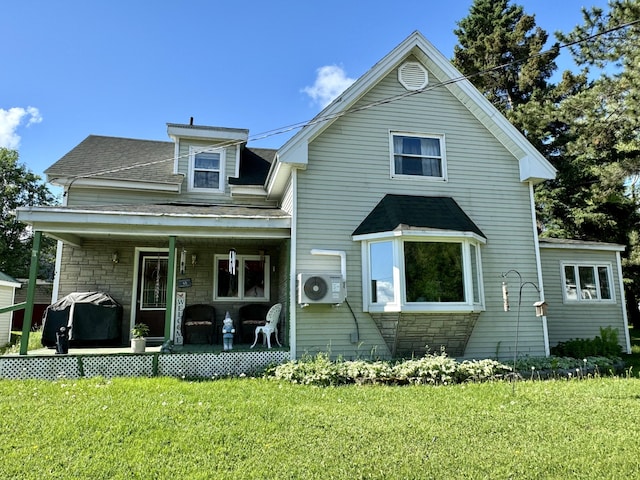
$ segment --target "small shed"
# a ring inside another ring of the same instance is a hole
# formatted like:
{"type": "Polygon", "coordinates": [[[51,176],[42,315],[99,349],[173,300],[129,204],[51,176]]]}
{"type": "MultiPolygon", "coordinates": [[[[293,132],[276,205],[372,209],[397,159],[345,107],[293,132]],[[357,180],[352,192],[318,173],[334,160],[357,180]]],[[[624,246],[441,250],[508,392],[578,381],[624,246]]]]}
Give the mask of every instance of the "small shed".
{"type": "MultiPolygon", "coordinates": [[[[0,271],[0,307],[7,307],[15,304],[15,289],[21,287],[21,283],[15,279],[0,271]]],[[[0,346],[10,343],[11,337],[11,328],[13,312],[9,312],[0,314],[0,346]]]]}

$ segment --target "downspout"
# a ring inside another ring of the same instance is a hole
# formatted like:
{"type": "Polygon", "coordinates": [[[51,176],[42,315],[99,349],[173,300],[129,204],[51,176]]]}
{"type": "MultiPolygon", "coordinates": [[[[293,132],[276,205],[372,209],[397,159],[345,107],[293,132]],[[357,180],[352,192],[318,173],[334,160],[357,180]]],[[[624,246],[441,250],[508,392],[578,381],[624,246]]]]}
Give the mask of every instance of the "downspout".
{"type": "MultiPolygon", "coordinates": [[[[532,182],[529,182],[530,198],[534,245],[536,264],[538,279],[539,293],[540,301],[545,301],[540,251],[539,239],[537,229],[537,219],[535,209],[534,190],[532,182]]],[[[543,334],[544,340],[545,356],[549,356],[550,352],[549,339],[547,321],[547,315],[541,316],[542,322],[543,334]]]]}
{"type": "Polygon", "coordinates": [[[20,355],[27,355],[29,340],[29,335],[31,328],[37,278],[40,254],[40,249],[42,233],[41,231],[35,231],[34,233],[31,257],[31,262],[28,287],[26,301],[20,347],[20,355]]]}

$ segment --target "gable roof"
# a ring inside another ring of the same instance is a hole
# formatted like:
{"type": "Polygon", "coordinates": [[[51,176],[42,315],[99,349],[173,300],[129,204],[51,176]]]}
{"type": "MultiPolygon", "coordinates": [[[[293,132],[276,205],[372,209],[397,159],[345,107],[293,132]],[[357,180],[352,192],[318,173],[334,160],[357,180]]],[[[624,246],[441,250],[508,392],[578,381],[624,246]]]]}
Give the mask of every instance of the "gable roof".
{"type": "Polygon", "coordinates": [[[438,197],[403,195],[387,194],[382,199],[351,235],[356,236],[401,230],[432,229],[443,231],[470,232],[486,239],[485,235],[481,231],[452,198],[448,197],[438,197]]]}
{"type": "MultiPolygon", "coordinates": [[[[383,78],[411,56],[416,58],[440,79],[439,88],[445,88],[461,102],[495,137],[519,161],[520,173],[520,180],[537,182],[547,179],[555,178],[555,168],[526,139],[451,63],[420,32],[415,31],[346,90],[302,129],[280,148],[277,160],[271,170],[268,182],[268,190],[276,195],[284,186],[291,167],[305,168],[308,161],[308,144],[338,118],[344,114],[383,78]]],[[[419,90],[410,94],[420,94],[419,90]]],[[[427,85],[426,90],[434,87],[427,85]]]]}
{"type": "Polygon", "coordinates": [[[49,182],[59,185],[65,185],[72,181],[85,184],[96,179],[103,181],[107,180],[114,181],[141,182],[149,184],[163,184],[175,187],[181,185],[183,176],[173,173],[174,161],[174,142],[156,141],[93,135],[89,135],[83,141],[44,171],[49,182]]]}

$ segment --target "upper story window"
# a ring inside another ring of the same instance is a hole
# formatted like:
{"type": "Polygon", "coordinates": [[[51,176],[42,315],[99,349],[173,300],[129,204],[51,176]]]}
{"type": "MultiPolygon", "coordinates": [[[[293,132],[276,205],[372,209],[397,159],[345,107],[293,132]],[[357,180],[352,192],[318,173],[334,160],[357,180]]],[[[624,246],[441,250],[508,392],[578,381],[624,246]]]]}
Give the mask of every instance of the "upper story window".
{"type": "Polygon", "coordinates": [[[564,288],[564,295],[565,301],[573,302],[608,301],[614,301],[612,289],[611,265],[569,264],[563,264],[564,288]]]}
{"type": "Polygon", "coordinates": [[[190,147],[189,168],[189,189],[194,190],[214,192],[224,192],[224,187],[223,181],[224,175],[225,149],[218,149],[190,147]]]}
{"type": "Polygon", "coordinates": [[[391,150],[392,154],[391,165],[392,177],[418,177],[442,180],[446,180],[446,168],[444,140],[444,135],[422,135],[397,132],[391,132],[391,150]]]}

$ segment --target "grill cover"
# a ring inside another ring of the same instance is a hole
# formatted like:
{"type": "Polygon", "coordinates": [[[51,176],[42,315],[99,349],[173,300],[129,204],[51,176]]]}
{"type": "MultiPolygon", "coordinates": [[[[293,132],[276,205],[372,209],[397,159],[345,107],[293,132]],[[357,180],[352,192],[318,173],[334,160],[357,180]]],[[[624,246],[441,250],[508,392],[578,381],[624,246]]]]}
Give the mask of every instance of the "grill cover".
{"type": "Polygon", "coordinates": [[[61,326],[67,326],[69,330],[69,336],[70,344],[76,346],[87,345],[118,345],[121,341],[123,307],[108,294],[103,292],[74,292],[64,297],[55,303],[47,307],[43,316],[43,322],[42,345],[48,347],[53,347],[56,343],[56,333],[61,326]]]}

